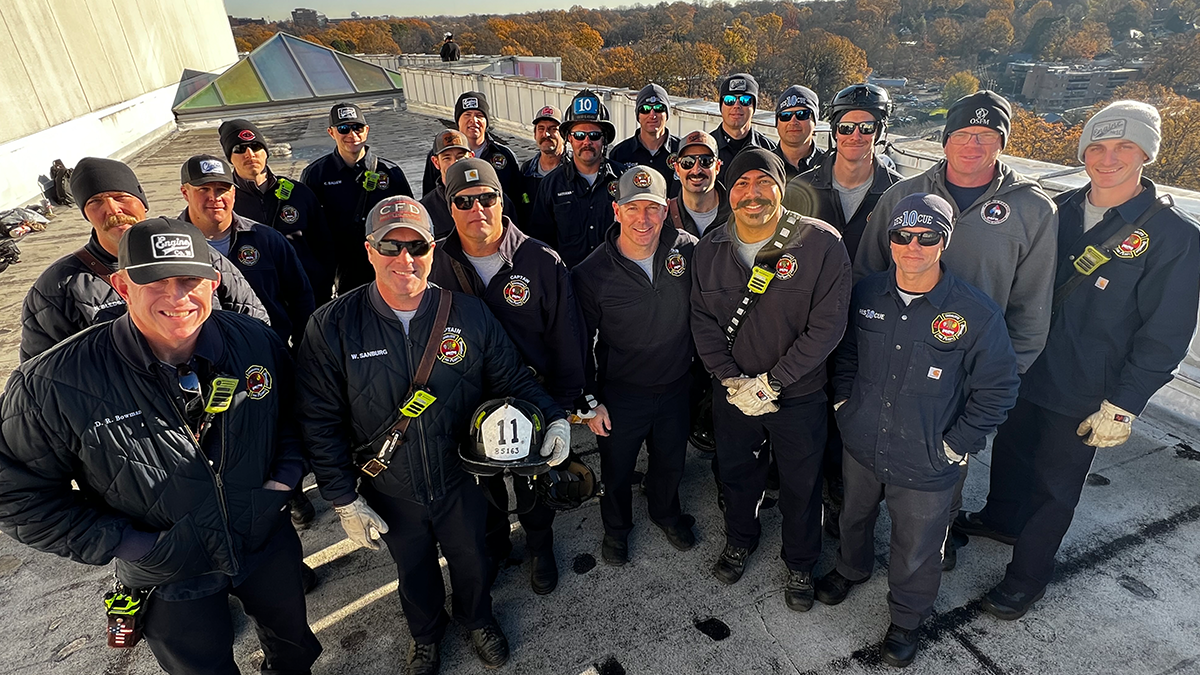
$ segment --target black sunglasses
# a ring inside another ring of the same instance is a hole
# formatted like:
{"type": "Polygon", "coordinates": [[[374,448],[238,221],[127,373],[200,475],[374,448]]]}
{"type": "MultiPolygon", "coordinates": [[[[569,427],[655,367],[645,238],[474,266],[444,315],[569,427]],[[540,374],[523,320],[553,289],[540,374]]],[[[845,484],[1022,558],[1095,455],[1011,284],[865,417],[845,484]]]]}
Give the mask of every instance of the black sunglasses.
{"type": "Polygon", "coordinates": [[[266,148],[260,143],[255,142],[251,143],[237,144],[232,147],[231,154],[241,154],[247,151],[257,152],[266,148]]]}
{"type": "Polygon", "coordinates": [[[749,107],[754,104],[754,97],[747,94],[737,96],[731,95],[726,95],[722,97],[722,103],[726,106],[732,106],[736,104],[741,104],[742,106],[749,107]]]}
{"type": "Polygon", "coordinates": [[[577,141],[590,140],[594,142],[599,141],[605,137],[602,131],[574,131],[569,135],[577,141]]]}
{"type": "Polygon", "coordinates": [[[679,157],[676,161],[676,165],[685,171],[689,171],[698,163],[703,169],[709,169],[715,164],[716,158],[711,155],[688,155],[690,156],[679,157]]]}
{"type": "Polygon", "coordinates": [[[475,202],[478,201],[482,207],[487,208],[494,206],[497,202],[500,195],[496,192],[487,192],[476,195],[458,195],[452,198],[452,203],[456,209],[465,211],[470,210],[474,207],[475,202]]]}
{"type": "Polygon", "coordinates": [[[890,242],[901,246],[908,246],[915,237],[921,247],[931,247],[940,244],[943,239],[942,233],[934,231],[929,231],[913,232],[901,230],[893,230],[888,233],[890,242]]]}
{"type": "Polygon", "coordinates": [[[839,122],[836,126],[837,135],[848,136],[853,134],[856,128],[864,135],[874,135],[878,126],[877,121],[865,121],[857,123],[849,122],[839,122]]]}
{"type": "Polygon", "coordinates": [[[361,133],[366,129],[365,125],[358,123],[352,124],[341,124],[334,127],[339,134],[346,135],[355,132],[361,133]]]}
{"type": "Polygon", "coordinates": [[[648,114],[652,112],[663,113],[667,112],[667,106],[662,103],[657,103],[653,104],[642,104],[638,109],[639,114],[648,114]]]}
{"type": "Polygon", "coordinates": [[[795,111],[782,111],[777,113],[777,119],[781,122],[787,123],[791,121],[794,117],[801,121],[806,121],[812,119],[813,115],[812,111],[809,109],[802,109],[795,111]]]}
{"type": "Polygon", "coordinates": [[[431,243],[423,240],[402,241],[394,240],[381,240],[373,243],[373,247],[381,255],[389,257],[395,257],[400,255],[401,251],[406,251],[413,257],[420,257],[429,253],[431,249],[431,243]]]}

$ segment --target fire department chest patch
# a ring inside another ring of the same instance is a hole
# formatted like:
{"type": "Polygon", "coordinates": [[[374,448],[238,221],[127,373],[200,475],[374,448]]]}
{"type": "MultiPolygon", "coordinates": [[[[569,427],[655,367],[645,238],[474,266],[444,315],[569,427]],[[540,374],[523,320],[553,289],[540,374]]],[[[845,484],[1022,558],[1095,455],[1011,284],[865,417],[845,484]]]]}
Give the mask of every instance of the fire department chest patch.
{"type": "Polygon", "coordinates": [[[282,208],[280,212],[280,219],[285,223],[290,225],[296,223],[299,217],[298,209],[291,205],[287,205],[282,208]]]}
{"type": "Polygon", "coordinates": [[[932,323],[932,333],[935,338],[944,343],[950,343],[955,341],[965,334],[967,327],[967,322],[961,315],[951,312],[947,312],[938,315],[932,323]]]}
{"type": "Polygon", "coordinates": [[[248,267],[253,266],[260,260],[260,253],[254,246],[246,245],[240,248],[237,253],[238,261],[243,265],[248,267]]]}
{"type": "Polygon", "coordinates": [[[495,153],[489,160],[496,170],[503,170],[507,165],[507,157],[501,153],[495,153]]]}
{"type": "Polygon", "coordinates": [[[1145,252],[1148,248],[1149,240],[1148,234],[1142,229],[1138,229],[1132,233],[1118,246],[1112,251],[1116,256],[1127,259],[1131,259],[1139,256],[1145,252]]]}
{"type": "Polygon", "coordinates": [[[378,184],[377,189],[382,190],[386,190],[390,183],[390,177],[388,173],[384,172],[380,172],[378,179],[378,184]]]}
{"type": "Polygon", "coordinates": [[[675,277],[680,277],[686,272],[686,260],[678,251],[672,250],[668,256],[665,263],[665,267],[668,273],[675,277]]]}
{"type": "Polygon", "coordinates": [[[528,302],[530,294],[530,290],[528,284],[524,281],[517,278],[513,278],[508,282],[503,291],[505,300],[511,305],[516,306],[522,306],[528,302]]]}
{"type": "Polygon", "coordinates": [[[250,399],[257,400],[264,398],[272,388],[273,380],[271,375],[265,367],[257,365],[252,365],[247,370],[245,375],[247,395],[250,399]]]}
{"type": "Polygon", "coordinates": [[[785,253],[779,260],[776,265],[776,275],[779,279],[784,280],[790,279],[794,275],[797,270],[798,265],[797,261],[793,255],[789,253],[785,253]]]}
{"type": "Polygon", "coordinates": [[[1000,224],[1006,221],[1011,213],[1011,209],[1007,203],[999,200],[991,200],[984,204],[981,208],[980,216],[986,222],[993,225],[1000,224]]]}
{"type": "Polygon", "coordinates": [[[612,199],[618,199],[618,185],[617,181],[610,182],[608,187],[608,191],[612,199]]]}
{"type": "Polygon", "coordinates": [[[448,365],[454,365],[460,362],[465,358],[467,347],[464,340],[456,333],[447,331],[444,335],[439,347],[439,351],[437,358],[448,365]]]}

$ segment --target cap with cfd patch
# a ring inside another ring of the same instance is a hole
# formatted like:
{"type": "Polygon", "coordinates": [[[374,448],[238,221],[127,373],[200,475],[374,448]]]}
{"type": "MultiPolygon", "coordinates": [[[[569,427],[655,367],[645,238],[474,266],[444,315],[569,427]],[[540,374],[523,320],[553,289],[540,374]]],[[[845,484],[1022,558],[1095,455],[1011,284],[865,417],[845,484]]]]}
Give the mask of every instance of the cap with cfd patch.
{"type": "Polygon", "coordinates": [[[186,161],[181,170],[181,183],[196,186],[217,182],[233,185],[234,183],[232,166],[224,159],[210,155],[195,155],[186,161]]]}
{"type": "Polygon", "coordinates": [[[134,284],[143,285],[173,277],[196,277],[216,281],[219,277],[211,261],[210,248],[202,233],[193,225],[173,218],[159,217],[140,222],[131,227],[121,238],[118,248],[118,269],[125,270],[134,284]]]}
{"type": "Polygon", "coordinates": [[[547,105],[540,108],[535,115],[531,123],[534,125],[541,121],[552,121],[560,125],[562,121],[562,113],[558,108],[552,105],[547,105]]]}
{"type": "Polygon", "coordinates": [[[361,110],[357,105],[346,102],[334,104],[330,111],[329,126],[334,127],[343,124],[366,124],[365,118],[361,110]]]}
{"type": "Polygon", "coordinates": [[[381,240],[390,232],[396,229],[407,228],[419,234],[428,242],[433,242],[432,224],[427,212],[421,203],[407,196],[393,196],[379,202],[370,210],[366,223],[366,236],[372,243],[381,240]]]}
{"type": "Polygon", "coordinates": [[[678,154],[682,155],[683,151],[689,147],[694,146],[702,146],[708,148],[714,156],[718,154],[717,142],[713,136],[702,130],[697,130],[689,133],[681,141],[678,154]]]}
{"type": "Polygon", "coordinates": [[[650,167],[642,165],[636,165],[625,170],[618,182],[618,197],[617,204],[621,205],[638,200],[650,201],[666,206],[666,196],[667,188],[665,179],[658,171],[650,167]]]}
{"type": "Polygon", "coordinates": [[[457,148],[470,152],[470,148],[466,137],[460,131],[448,129],[439,133],[435,138],[433,152],[435,156],[446,150],[457,148]]]}

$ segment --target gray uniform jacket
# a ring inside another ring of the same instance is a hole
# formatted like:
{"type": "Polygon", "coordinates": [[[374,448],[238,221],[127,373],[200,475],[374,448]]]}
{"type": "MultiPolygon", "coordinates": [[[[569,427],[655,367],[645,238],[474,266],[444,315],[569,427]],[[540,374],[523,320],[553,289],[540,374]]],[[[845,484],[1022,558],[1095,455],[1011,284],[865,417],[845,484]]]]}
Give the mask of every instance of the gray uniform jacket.
{"type": "Polygon", "coordinates": [[[856,282],[872,273],[888,269],[891,257],[887,234],[887,220],[894,206],[905,196],[916,193],[936,194],[946,199],[955,211],[956,221],[950,243],[942,258],[948,269],[966,282],[984,292],[1004,310],[1005,320],[1017,358],[1019,372],[1023,373],[1030,367],[1045,345],[1049,329],[1057,249],[1057,207],[1048,195],[1033,181],[1017,173],[1000,161],[994,181],[971,207],[960,213],[946,185],[946,163],[944,159],[926,171],[895,184],[880,198],[864,231],[854,263],[854,278],[856,282]]]}

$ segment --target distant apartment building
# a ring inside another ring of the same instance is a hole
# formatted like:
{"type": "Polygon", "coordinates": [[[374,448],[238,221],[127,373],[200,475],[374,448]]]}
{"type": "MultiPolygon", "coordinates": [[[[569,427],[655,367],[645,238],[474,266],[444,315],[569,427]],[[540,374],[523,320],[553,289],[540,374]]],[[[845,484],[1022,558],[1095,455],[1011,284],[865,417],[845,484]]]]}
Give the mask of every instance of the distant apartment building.
{"type": "Polygon", "coordinates": [[[1074,66],[1041,63],[1015,62],[1007,65],[1005,75],[1007,80],[1021,83],[1020,96],[1023,100],[1044,110],[1060,111],[1082,106],[1089,106],[1099,101],[1110,99],[1116,89],[1140,78],[1141,70],[1133,68],[1095,68],[1085,69],[1074,66]]]}
{"type": "Polygon", "coordinates": [[[312,9],[302,8],[296,8],[291,13],[293,23],[299,27],[324,28],[328,23],[327,16],[312,9]]]}

